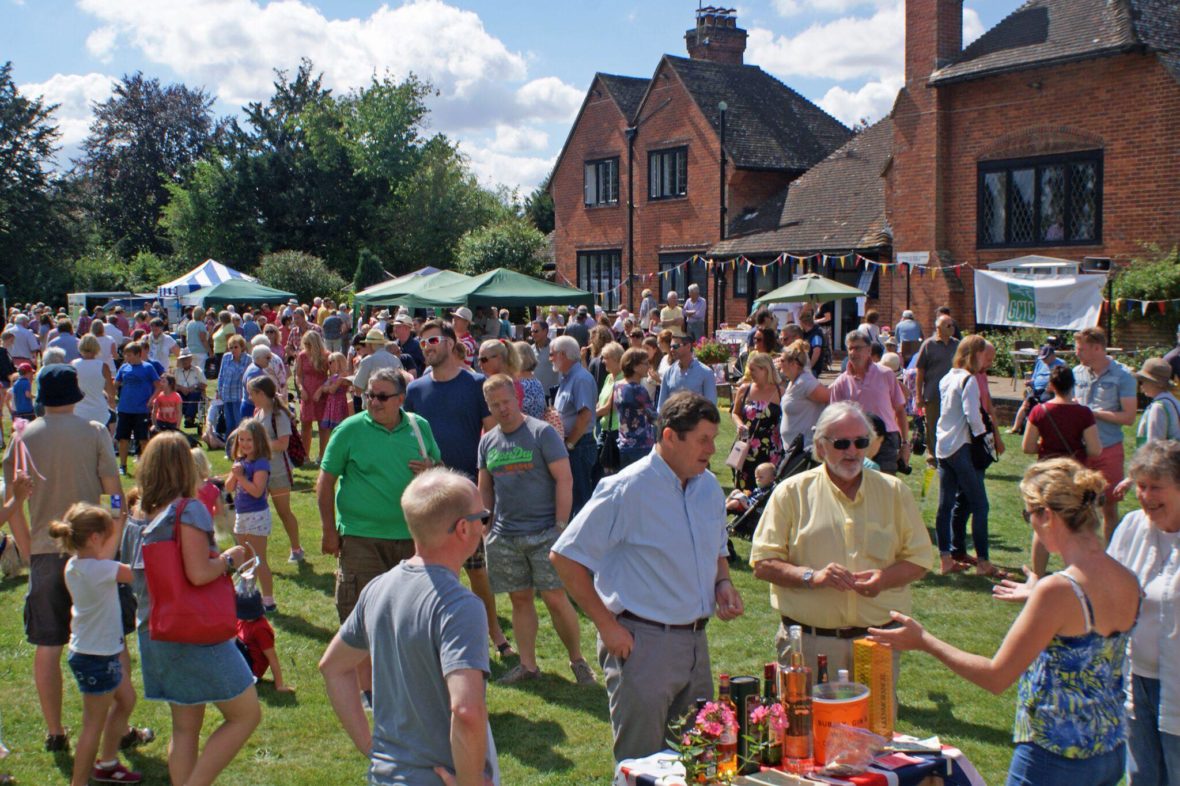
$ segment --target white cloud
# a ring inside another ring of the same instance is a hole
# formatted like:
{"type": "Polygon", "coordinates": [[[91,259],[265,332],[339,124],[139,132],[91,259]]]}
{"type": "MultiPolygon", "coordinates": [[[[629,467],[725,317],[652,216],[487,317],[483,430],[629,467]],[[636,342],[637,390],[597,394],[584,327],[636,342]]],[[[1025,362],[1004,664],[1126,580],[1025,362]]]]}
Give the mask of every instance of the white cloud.
{"type": "Polygon", "coordinates": [[[508,153],[532,153],[543,152],[548,148],[549,140],[548,134],[539,129],[529,127],[502,125],[497,125],[495,131],[495,137],[490,146],[493,151],[508,153]]]}
{"type": "Polygon", "coordinates": [[[117,78],[99,73],[82,74],[57,74],[44,82],[19,85],[20,92],[29,97],[41,97],[47,105],[58,104],[57,108],[52,117],[61,132],[59,142],[67,154],[87,136],[92,115],[92,103],[105,101],[110,95],[117,78]]]}
{"type": "Polygon", "coordinates": [[[868,7],[878,7],[891,5],[894,0],[774,0],[773,4],[777,12],[783,16],[791,16],[806,12],[811,13],[842,14],[857,8],[868,7]]]}
{"type": "Polygon", "coordinates": [[[491,147],[463,143],[459,146],[468,157],[473,170],[481,184],[490,187],[500,184],[507,184],[518,187],[522,195],[526,196],[539,185],[552,168],[556,157],[518,156],[499,152],[491,147]]]}
{"type": "Polygon", "coordinates": [[[806,76],[842,81],[868,77],[879,79],[901,72],[903,66],[904,44],[904,12],[900,0],[894,0],[867,16],[842,18],[823,23],[815,23],[793,36],[777,36],[768,29],[756,28],[749,31],[747,61],[757,63],[768,71],[781,76],[806,76]]]}
{"type": "Polygon", "coordinates": [[[91,55],[103,62],[110,62],[117,40],[117,30],[111,26],[104,26],[91,31],[86,40],[86,48],[91,55]]]}
{"type": "Polygon", "coordinates": [[[888,77],[879,81],[871,81],[856,90],[848,90],[839,86],[831,87],[818,103],[826,111],[850,127],[864,119],[871,124],[888,114],[903,83],[901,77],[888,77]]]}
{"type": "Polygon", "coordinates": [[[963,13],[963,44],[966,46],[981,36],[986,30],[978,13],[975,9],[965,7],[963,13]]]}
{"type": "Polygon", "coordinates": [[[529,118],[540,120],[571,122],[576,114],[584,98],[584,92],[566,84],[556,77],[543,77],[529,82],[516,91],[515,104],[529,118]]]}

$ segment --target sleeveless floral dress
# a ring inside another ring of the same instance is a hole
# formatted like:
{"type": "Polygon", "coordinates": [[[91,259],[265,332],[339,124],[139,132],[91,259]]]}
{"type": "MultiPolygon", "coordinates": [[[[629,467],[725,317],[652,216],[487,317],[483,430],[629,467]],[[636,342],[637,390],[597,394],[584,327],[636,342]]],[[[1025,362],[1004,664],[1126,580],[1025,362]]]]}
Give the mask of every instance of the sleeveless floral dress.
{"type": "Polygon", "coordinates": [[[751,491],[756,488],[755,471],[759,464],[767,462],[777,465],[785,455],[780,430],[782,410],[778,399],[771,401],[761,401],[749,400],[748,394],[742,405],[741,416],[746,425],[748,432],[749,450],[745,461],[736,479],[737,488],[747,491],[751,491]]]}

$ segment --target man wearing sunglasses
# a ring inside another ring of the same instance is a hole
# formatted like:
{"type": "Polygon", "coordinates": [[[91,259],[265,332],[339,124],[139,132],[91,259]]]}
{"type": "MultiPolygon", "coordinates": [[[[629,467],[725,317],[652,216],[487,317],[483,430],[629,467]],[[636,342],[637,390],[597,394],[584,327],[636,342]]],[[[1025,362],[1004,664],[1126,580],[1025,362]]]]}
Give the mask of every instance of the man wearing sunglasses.
{"type": "Polygon", "coordinates": [[[717,399],[715,375],[712,370],[693,357],[693,344],[682,329],[672,328],[673,337],[670,346],[670,364],[662,374],[657,410],[662,411],[669,398],[674,394],[681,391],[688,391],[699,395],[716,404],[717,399]]]}
{"type": "MultiPolygon", "coordinates": [[[[402,494],[417,474],[440,462],[441,455],[427,420],[402,409],[406,391],[406,381],[399,371],[383,368],[374,372],[366,385],[366,410],[350,417],[333,430],[324,454],[315,488],[322,529],[322,549],[325,554],[338,556],[335,591],[335,601],[340,621],[347,619],[365,585],[415,553],[401,503],[402,494]]],[[[369,674],[362,671],[360,688],[370,690],[369,674]]]]}
{"type": "MultiPolygon", "coordinates": [[[[839,402],[826,407],[815,426],[814,451],[820,466],[782,481],[775,489],[755,533],[750,558],[756,577],[771,583],[770,603],[783,618],[776,639],[780,663],[787,666],[789,625],[802,625],[807,655],[826,654],[831,670],[852,669],[852,641],[867,636],[867,628],[892,626],[890,610],[906,612],[912,605],[909,586],[933,565],[933,548],[913,495],[901,480],[863,466],[872,431],[868,418],[857,403],[839,402]]],[[[899,665],[898,654],[894,654],[895,685],[899,665]]]]}
{"type": "Polygon", "coordinates": [[[547,399],[551,401],[554,393],[554,389],[559,384],[560,378],[555,368],[551,357],[550,328],[548,324],[541,320],[535,320],[530,325],[533,344],[537,359],[537,365],[534,371],[534,375],[541,383],[546,393],[547,399]]]}
{"type": "Polygon", "coordinates": [[[500,784],[497,760],[488,719],[485,682],[491,671],[485,641],[489,630],[481,602],[459,582],[460,567],[481,542],[485,520],[489,515],[474,484],[455,471],[435,467],[420,474],[393,506],[404,512],[415,550],[407,560],[372,581],[328,647],[319,664],[332,707],[357,749],[370,760],[370,783],[500,784]],[[371,729],[355,687],[358,673],[366,671],[377,673],[371,729]]]}

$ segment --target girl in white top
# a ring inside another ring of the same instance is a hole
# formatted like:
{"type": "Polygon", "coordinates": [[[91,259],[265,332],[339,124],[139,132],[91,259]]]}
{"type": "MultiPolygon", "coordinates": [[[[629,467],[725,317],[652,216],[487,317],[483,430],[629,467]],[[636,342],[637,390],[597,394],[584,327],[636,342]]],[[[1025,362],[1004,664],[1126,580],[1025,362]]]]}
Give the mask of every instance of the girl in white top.
{"type": "MultiPolygon", "coordinates": [[[[115,365],[118,342],[115,337],[108,332],[108,326],[98,320],[94,320],[91,324],[89,333],[97,339],[100,347],[97,357],[106,363],[113,374],[117,370],[115,365]]],[[[116,332],[117,328],[110,326],[116,332]]]]}
{"type": "Polygon", "coordinates": [[[74,413],[78,416],[105,426],[109,423],[112,395],[114,390],[112,373],[108,366],[99,356],[101,345],[96,336],[91,334],[83,337],[79,344],[80,358],[71,362],[77,372],[79,386],[84,396],[83,400],[76,405],[74,413]]]}
{"type": "Polygon", "coordinates": [[[49,532],[72,555],[65,565],[64,578],[72,598],[71,625],[68,661],[83,697],[82,729],[77,741],[71,786],[86,786],[91,778],[103,782],[138,782],[142,776],[127,770],[117,759],[118,738],[106,740],[110,758],[94,763],[104,728],[126,730],[131,707],[116,699],[116,691],[124,680],[120,657],[124,649],[121,608],[117,590],[117,583],[131,584],[133,578],[130,566],[113,560],[120,538],[120,528],[105,510],[89,503],[74,503],[66,513],[63,520],[51,522],[49,532]]]}

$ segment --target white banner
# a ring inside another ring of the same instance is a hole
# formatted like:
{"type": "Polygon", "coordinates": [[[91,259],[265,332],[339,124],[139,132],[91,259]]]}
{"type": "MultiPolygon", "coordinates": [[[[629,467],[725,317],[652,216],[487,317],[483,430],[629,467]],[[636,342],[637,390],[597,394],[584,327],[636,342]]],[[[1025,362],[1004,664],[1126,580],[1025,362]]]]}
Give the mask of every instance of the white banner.
{"type": "Polygon", "coordinates": [[[976,269],[974,273],[975,299],[975,319],[978,324],[1037,327],[1062,330],[1076,330],[1097,325],[1099,321],[1106,275],[1088,275],[1028,278],[976,269]]]}

